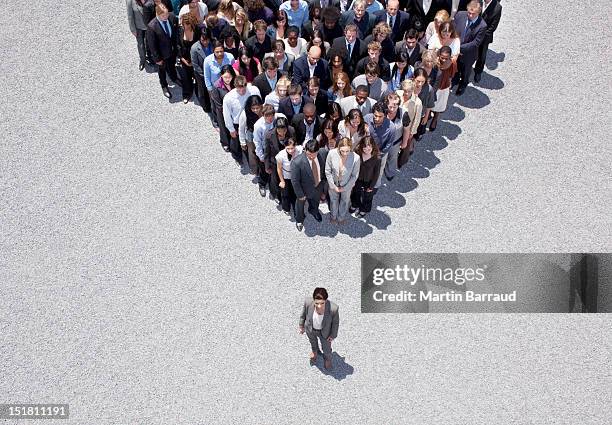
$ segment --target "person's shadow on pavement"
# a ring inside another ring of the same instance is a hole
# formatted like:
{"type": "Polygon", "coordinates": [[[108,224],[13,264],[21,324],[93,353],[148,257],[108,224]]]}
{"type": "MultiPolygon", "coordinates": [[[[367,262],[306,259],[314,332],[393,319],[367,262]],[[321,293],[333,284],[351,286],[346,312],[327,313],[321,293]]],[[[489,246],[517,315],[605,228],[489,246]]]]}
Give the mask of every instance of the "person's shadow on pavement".
{"type": "Polygon", "coordinates": [[[319,352],[316,362],[314,365],[325,375],[331,376],[337,380],[341,380],[345,379],[348,375],[352,375],[355,369],[349,364],[345,362],[345,357],[341,357],[337,352],[332,352],[332,368],[328,370],[324,368],[324,358],[323,353],[319,352]]]}

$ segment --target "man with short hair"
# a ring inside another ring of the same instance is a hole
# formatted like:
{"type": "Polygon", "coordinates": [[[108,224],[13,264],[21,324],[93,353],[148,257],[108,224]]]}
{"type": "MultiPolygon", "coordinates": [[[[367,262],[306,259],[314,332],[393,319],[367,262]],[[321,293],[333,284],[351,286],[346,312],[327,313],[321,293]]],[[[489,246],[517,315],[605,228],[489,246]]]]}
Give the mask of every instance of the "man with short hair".
{"type": "Polygon", "coordinates": [[[273,47],[273,52],[269,53],[266,53],[264,60],[269,57],[273,57],[277,60],[278,64],[278,69],[282,74],[291,78],[293,65],[295,58],[292,54],[286,52],[286,46],[284,40],[279,39],[274,42],[273,47]]]}
{"type": "Polygon", "coordinates": [[[391,36],[391,40],[395,42],[401,41],[402,38],[406,30],[408,30],[410,21],[410,15],[400,9],[400,4],[399,0],[388,0],[386,9],[375,12],[374,15],[376,18],[375,23],[385,22],[390,26],[392,31],[391,36]]]}
{"type": "Polygon", "coordinates": [[[369,96],[378,102],[383,98],[388,91],[387,83],[382,80],[379,76],[379,67],[377,63],[371,61],[366,64],[364,72],[365,73],[354,78],[352,84],[353,89],[361,85],[367,85],[369,88],[369,96]]]}
{"type": "Polygon", "coordinates": [[[487,29],[487,24],[480,15],[481,11],[481,6],[478,0],[471,0],[467,6],[467,11],[460,11],[455,14],[455,29],[459,33],[461,40],[460,54],[458,62],[458,70],[453,80],[453,84],[459,84],[455,94],[460,97],[464,92],[469,82],[472,71],[472,67],[478,58],[478,50],[480,45],[484,40],[487,29]]]}
{"type": "Polygon", "coordinates": [[[303,231],[303,224],[305,217],[304,209],[306,201],[308,201],[308,212],[319,222],[323,221],[319,210],[320,196],[325,184],[325,168],[326,154],[319,149],[318,141],[310,140],[305,145],[303,153],[294,158],[290,165],[291,171],[291,181],[297,198],[296,205],[296,227],[299,231],[303,231]]]}
{"type": "Polygon", "coordinates": [[[302,112],[305,104],[307,103],[307,99],[303,95],[303,91],[301,86],[296,84],[291,84],[287,91],[287,97],[279,101],[278,112],[283,114],[290,120],[296,115],[302,112]]]}
{"type": "Polygon", "coordinates": [[[382,176],[384,172],[388,155],[388,153],[394,144],[395,129],[391,122],[387,117],[385,108],[382,103],[378,103],[372,107],[372,113],[366,115],[364,119],[370,135],[374,140],[378,147],[381,154],[381,158],[380,173],[375,188],[379,188],[381,184],[382,176]]]}
{"type": "Polygon", "coordinates": [[[356,75],[365,74],[365,65],[371,61],[378,64],[379,68],[379,74],[383,81],[389,81],[391,77],[390,67],[389,63],[386,59],[382,57],[381,53],[382,49],[380,42],[376,41],[372,41],[367,45],[367,50],[368,56],[364,57],[357,63],[356,70],[356,75]]]}
{"type": "Polygon", "coordinates": [[[329,67],[327,61],[321,58],[321,48],[317,46],[311,46],[307,55],[299,58],[295,60],[292,79],[292,83],[301,85],[304,91],[306,91],[309,79],[314,76],[319,77],[321,88],[326,91],[330,85],[329,67]]]}
{"type": "Polygon", "coordinates": [[[348,24],[344,29],[344,36],[334,39],[332,45],[328,54],[330,55],[337,51],[342,56],[344,61],[344,69],[351,79],[355,76],[355,72],[357,64],[363,55],[365,48],[365,43],[357,37],[358,33],[358,27],[354,24],[348,24]]]}
{"type": "Polygon", "coordinates": [[[416,63],[421,60],[422,52],[423,49],[420,43],[418,43],[418,34],[414,27],[405,32],[404,40],[396,43],[395,48],[395,52],[398,56],[403,50],[408,56],[409,60],[408,64],[414,67],[416,63]]]}
{"type": "Polygon", "coordinates": [[[294,116],[291,122],[296,134],[296,143],[301,145],[311,140],[315,140],[320,132],[320,122],[315,105],[312,103],[307,103],[304,107],[303,112],[294,116]]]}
{"type": "Polygon", "coordinates": [[[354,95],[346,97],[340,100],[340,104],[343,115],[346,116],[353,109],[359,109],[364,116],[370,113],[373,107],[377,102],[376,100],[369,97],[369,90],[367,85],[361,85],[356,87],[354,95]]]}
{"type": "Polygon", "coordinates": [[[285,11],[287,15],[288,25],[298,27],[300,30],[309,17],[309,10],[308,3],[303,0],[288,0],[281,4],[279,10],[285,11]]]}
{"type": "Polygon", "coordinates": [[[365,0],[355,0],[352,6],[352,9],[343,13],[340,21],[342,26],[345,26],[351,23],[355,24],[358,30],[358,37],[361,39],[365,39],[371,32],[374,22],[374,17],[368,12],[366,10],[367,5],[365,0]]]}
{"type": "Polygon", "coordinates": [[[175,66],[177,54],[177,45],[178,21],[174,14],[169,12],[167,8],[163,4],[159,4],[155,8],[156,17],[149,22],[147,26],[146,39],[151,52],[151,56],[153,60],[158,66],[158,76],[162,91],[164,96],[171,100],[172,96],[168,89],[168,83],[166,77],[166,73],[177,85],[181,85],[175,66]]]}
{"type": "Polygon", "coordinates": [[[282,75],[278,68],[278,64],[277,60],[273,57],[267,57],[263,60],[262,65],[264,72],[256,77],[255,78],[252,83],[255,86],[259,89],[262,100],[270,93],[275,90],[276,84],[278,80],[282,75]]]}
{"type": "Polygon", "coordinates": [[[238,137],[239,121],[240,114],[244,109],[246,101],[250,95],[260,95],[258,88],[251,85],[247,86],[247,82],[245,77],[241,75],[237,75],[234,80],[234,89],[228,92],[223,99],[223,111],[224,123],[231,136],[230,145],[229,149],[238,164],[242,165],[242,151],[238,137]]]}
{"type": "Polygon", "coordinates": [[[487,29],[483,40],[478,49],[478,58],[475,65],[474,70],[475,71],[474,80],[478,84],[481,79],[481,75],[484,69],[489,44],[493,42],[493,35],[499,24],[502,12],[502,6],[498,0],[484,0],[483,7],[481,14],[482,17],[487,24],[487,29]]]}
{"type": "Polygon", "coordinates": [[[245,42],[245,46],[251,49],[253,53],[253,57],[257,58],[261,63],[266,53],[272,52],[272,42],[270,38],[266,33],[267,29],[267,23],[263,20],[258,20],[253,23],[254,33],[256,34],[248,38],[245,42]]]}
{"type": "Polygon", "coordinates": [[[327,114],[329,107],[329,101],[328,97],[327,92],[320,89],[320,82],[318,77],[314,76],[309,79],[308,86],[308,90],[306,96],[307,101],[315,104],[316,108],[316,112],[319,116],[327,114]]]}
{"type": "Polygon", "coordinates": [[[286,39],[282,40],[286,43],[286,50],[293,55],[297,59],[305,55],[307,50],[307,41],[299,36],[300,32],[299,28],[293,26],[289,26],[286,31],[286,39]]]}

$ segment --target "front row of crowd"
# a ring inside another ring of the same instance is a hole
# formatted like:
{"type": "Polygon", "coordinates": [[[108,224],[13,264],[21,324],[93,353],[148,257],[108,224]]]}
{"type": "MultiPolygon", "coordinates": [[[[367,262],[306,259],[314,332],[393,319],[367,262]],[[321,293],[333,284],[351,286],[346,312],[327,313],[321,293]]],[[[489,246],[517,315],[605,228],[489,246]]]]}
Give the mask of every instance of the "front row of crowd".
{"type": "MultiPolygon", "coordinates": [[[[197,0],[182,7],[180,23],[161,1],[155,5],[155,14],[139,44],[142,70],[146,56],[155,63],[164,95],[171,99],[166,73],[181,89],[186,104],[195,90],[199,102],[219,132],[221,145],[241,165],[248,165],[251,173],[257,176],[261,197],[269,193],[289,216],[293,208],[297,230],[303,230],[306,202],[310,214],[318,221],[323,220],[318,208],[321,201],[328,201],[331,223],[343,224],[350,213],[362,219],[371,211],[374,196],[384,179],[392,180],[414,151],[416,142],[428,130],[435,131],[440,113],[445,112],[451,87],[458,83],[457,96],[464,91],[478,53],[481,26],[486,31],[487,25],[480,15],[483,7],[475,0],[467,3],[467,11],[457,13],[453,21],[443,8],[427,28],[432,31],[423,47],[424,34],[413,27],[394,45],[391,39],[393,18],[375,24],[365,43],[357,20],[345,24],[342,35],[327,43],[319,30],[312,31],[308,43],[300,37],[306,29],[289,26],[272,41],[270,27],[261,19],[252,24],[252,36],[243,40],[233,26],[224,25],[221,31],[216,31],[220,20],[215,14],[203,15],[197,0]],[[473,52],[461,50],[468,42],[473,52]],[[304,46],[296,51],[296,45],[303,42],[304,46]]],[[[386,17],[398,17],[398,0],[388,0],[386,17]]],[[[355,13],[368,4],[364,0],[354,0],[355,13]]],[[[277,13],[275,19],[285,21],[288,13],[277,13]]],[[[322,11],[322,17],[333,15],[329,7],[322,11]]]]}

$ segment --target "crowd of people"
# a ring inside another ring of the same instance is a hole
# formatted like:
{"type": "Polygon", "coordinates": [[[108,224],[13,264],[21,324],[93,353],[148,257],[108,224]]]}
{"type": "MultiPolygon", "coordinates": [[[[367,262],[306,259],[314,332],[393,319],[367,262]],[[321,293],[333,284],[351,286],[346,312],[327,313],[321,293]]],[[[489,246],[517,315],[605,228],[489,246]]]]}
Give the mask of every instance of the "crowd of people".
{"type": "Polygon", "coordinates": [[[428,131],[436,131],[440,114],[445,112],[451,89],[457,97],[463,94],[471,79],[478,83],[484,68],[488,48],[501,17],[502,7],[498,0],[287,0],[127,0],[127,11],[130,30],[136,38],[141,70],[148,66],[156,68],[163,94],[171,100],[168,77],[181,89],[184,104],[194,95],[218,132],[221,146],[241,166],[246,166],[258,179],[259,192],[264,198],[268,192],[288,216],[293,211],[298,231],[303,229],[306,203],[309,213],[318,221],[323,221],[319,209],[320,202],[329,202],[331,224],[343,224],[350,213],[362,219],[371,211],[374,197],[383,180],[393,180],[399,168],[408,162],[418,140],[428,131]]]}

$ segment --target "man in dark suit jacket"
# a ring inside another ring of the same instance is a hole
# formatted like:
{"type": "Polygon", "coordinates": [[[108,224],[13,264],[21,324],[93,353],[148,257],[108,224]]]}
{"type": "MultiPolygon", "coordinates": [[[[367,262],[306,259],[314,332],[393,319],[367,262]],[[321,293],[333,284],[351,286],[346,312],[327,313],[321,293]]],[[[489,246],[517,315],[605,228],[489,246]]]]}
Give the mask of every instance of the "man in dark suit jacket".
{"type": "Polygon", "coordinates": [[[327,60],[321,58],[321,48],[317,46],[312,46],[308,51],[307,55],[299,57],[294,61],[293,70],[292,83],[301,85],[304,91],[307,90],[308,82],[311,76],[315,76],[319,78],[322,90],[327,90],[331,85],[329,72],[329,68],[327,60]],[[314,67],[314,71],[312,75],[310,72],[310,67],[314,67]]]}
{"type": "Polygon", "coordinates": [[[296,143],[300,145],[310,140],[315,140],[320,132],[321,123],[317,114],[316,108],[313,103],[307,103],[304,107],[303,113],[297,114],[292,118],[291,125],[295,129],[296,139],[296,143]]]}
{"type": "Polygon", "coordinates": [[[330,50],[330,55],[337,52],[340,56],[344,58],[344,69],[351,80],[354,78],[357,64],[364,55],[366,51],[366,46],[361,39],[357,37],[358,32],[357,27],[353,24],[348,24],[345,28],[343,37],[339,37],[333,40],[330,50]],[[349,45],[350,47],[350,57],[349,54],[349,45]]]}
{"type": "Polygon", "coordinates": [[[274,42],[273,47],[273,52],[269,53],[265,53],[264,62],[266,57],[275,57],[279,65],[278,69],[282,74],[291,78],[293,71],[293,65],[295,58],[292,53],[286,53],[285,48],[286,50],[285,42],[279,39],[274,42]]]}
{"type": "Polygon", "coordinates": [[[332,368],[332,352],[331,343],[337,338],[339,323],[338,305],[328,300],[328,294],[325,288],[317,287],[313,292],[312,299],[307,298],[304,303],[301,315],[300,316],[298,329],[300,334],[306,333],[311,345],[310,362],[314,364],[319,353],[319,341],[320,341],[324,356],[324,366],[327,370],[332,368]],[[313,317],[315,312],[322,317],[321,323],[315,323],[313,317]]]}
{"type": "Polygon", "coordinates": [[[353,3],[353,8],[343,13],[340,20],[340,25],[345,27],[349,24],[355,24],[358,30],[358,37],[361,39],[365,39],[371,32],[373,28],[375,19],[374,15],[367,12],[365,0],[363,1],[355,0],[353,3]]]}
{"type": "Polygon", "coordinates": [[[256,77],[251,84],[259,88],[261,99],[264,100],[266,96],[274,90],[279,79],[283,74],[279,71],[277,60],[273,57],[266,57],[263,61],[262,65],[264,72],[256,77]]]}
{"type": "Polygon", "coordinates": [[[407,12],[409,12],[413,23],[416,20],[420,20],[426,28],[429,23],[433,21],[436,13],[442,9],[446,10],[450,16],[451,10],[451,0],[409,0],[407,7],[407,12]],[[431,4],[428,10],[424,10],[424,6],[431,4]]]}
{"type": "Polygon", "coordinates": [[[156,18],[152,19],[148,25],[146,36],[148,44],[150,48],[152,58],[158,66],[158,75],[164,96],[170,99],[172,97],[168,89],[168,83],[166,77],[166,71],[171,79],[179,85],[181,84],[175,68],[177,53],[177,45],[178,21],[174,14],[169,12],[165,6],[160,4],[156,8],[156,18]]]}
{"type": "Polygon", "coordinates": [[[489,44],[493,42],[493,35],[497,28],[501,18],[502,10],[502,6],[498,0],[485,0],[483,6],[484,11],[480,14],[487,24],[487,28],[483,42],[480,45],[478,51],[478,57],[475,68],[474,82],[480,82],[481,78],[481,73],[483,72],[489,44]]]}
{"type": "Polygon", "coordinates": [[[473,0],[468,3],[467,11],[458,11],[454,19],[456,31],[460,34],[461,40],[460,56],[458,62],[458,71],[453,80],[454,83],[459,85],[455,93],[458,96],[462,95],[469,82],[473,66],[478,56],[478,48],[483,41],[487,30],[487,24],[480,15],[481,7],[478,0],[473,0]]]}
{"type": "Polygon", "coordinates": [[[326,91],[320,90],[320,83],[317,77],[311,77],[308,84],[308,90],[305,95],[307,102],[315,104],[316,110],[317,115],[327,114],[329,107],[329,98],[326,91]]]}
{"type": "Polygon", "coordinates": [[[376,23],[385,22],[389,24],[392,30],[391,39],[395,42],[401,41],[405,32],[409,29],[410,15],[403,11],[399,10],[400,6],[399,0],[389,0],[387,3],[386,10],[377,11],[373,14],[376,16],[376,23]]]}
{"type": "Polygon", "coordinates": [[[301,86],[296,84],[291,84],[287,91],[287,96],[279,101],[279,106],[277,112],[285,115],[290,122],[295,115],[303,112],[303,108],[307,102],[306,96],[303,96],[303,90],[301,86]]]}
{"type": "Polygon", "coordinates": [[[303,153],[297,156],[291,163],[291,181],[297,198],[296,205],[296,228],[302,232],[305,216],[304,209],[306,200],[308,202],[308,211],[317,221],[322,222],[322,217],[319,211],[320,196],[325,184],[325,167],[326,157],[325,153],[319,150],[318,144],[315,140],[311,140],[305,144],[303,153]]]}
{"type": "Polygon", "coordinates": [[[409,59],[409,65],[414,66],[416,62],[420,62],[422,54],[422,47],[420,43],[418,43],[418,32],[414,29],[410,29],[406,32],[404,41],[397,42],[395,46],[395,51],[396,55],[403,51],[408,55],[409,59]]]}

